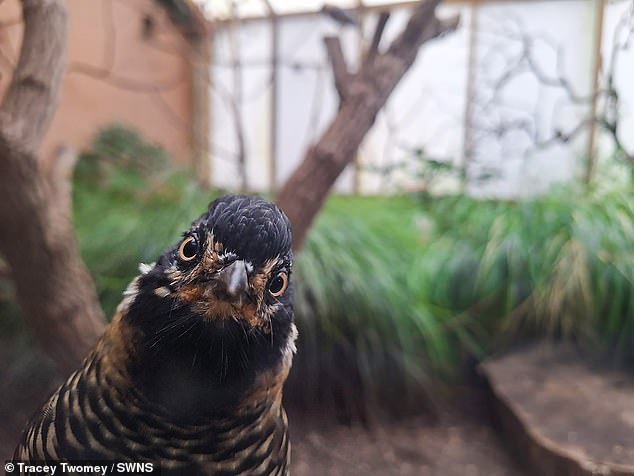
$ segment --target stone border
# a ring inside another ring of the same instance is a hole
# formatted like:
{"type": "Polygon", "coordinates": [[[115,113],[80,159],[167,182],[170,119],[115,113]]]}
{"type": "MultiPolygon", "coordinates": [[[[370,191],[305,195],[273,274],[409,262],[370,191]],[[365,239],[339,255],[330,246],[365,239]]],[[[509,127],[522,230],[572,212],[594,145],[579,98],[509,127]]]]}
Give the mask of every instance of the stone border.
{"type": "Polygon", "coordinates": [[[528,423],[528,418],[519,406],[503,396],[490,376],[486,362],[479,366],[478,371],[485,379],[494,415],[506,443],[517,457],[524,463],[528,465],[531,471],[540,476],[634,476],[634,466],[611,463],[597,463],[588,459],[585,455],[571,451],[549,438],[542,435],[528,423]]]}

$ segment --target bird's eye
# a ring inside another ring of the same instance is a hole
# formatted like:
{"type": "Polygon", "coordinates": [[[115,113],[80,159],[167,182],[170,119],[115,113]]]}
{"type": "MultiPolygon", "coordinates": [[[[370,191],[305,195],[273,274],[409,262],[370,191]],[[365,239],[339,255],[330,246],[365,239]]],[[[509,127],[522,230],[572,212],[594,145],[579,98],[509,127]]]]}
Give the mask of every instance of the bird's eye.
{"type": "Polygon", "coordinates": [[[193,236],[189,236],[183,240],[179,247],[178,252],[179,258],[183,261],[190,261],[194,259],[198,254],[199,244],[197,239],[193,236]]]}
{"type": "Polygon", "coordinates": [[[288,284],[288,278],[286,272],[281,272],[276,276],[269,282],[268,289],[269,293],[274,297],[279,297],[284,293],[287,288],[288,284]]]}

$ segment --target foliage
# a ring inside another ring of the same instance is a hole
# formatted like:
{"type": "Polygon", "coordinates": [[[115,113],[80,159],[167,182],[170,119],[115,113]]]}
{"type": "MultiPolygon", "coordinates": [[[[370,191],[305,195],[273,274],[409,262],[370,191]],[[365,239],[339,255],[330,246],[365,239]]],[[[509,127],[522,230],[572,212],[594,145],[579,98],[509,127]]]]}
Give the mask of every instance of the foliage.
{"type": "MultiPolygon", "coordinates": [[[[294,400],[340,408],[348,415],[362,413],[370,404],[398,412],[428,404],[444,387],[438,383],[456,377],[461,362],[468,354],[481,358],[507,344],[541,335],[570,339],[595,354],[609,350],[611,355],[631,360],[634,356],[634,210],[634,193],[626,187],[585,191],[567,187],[535,199],[518,202],[471,199],[465,196],[435,197],[332,197],[327,203],[296,260],[294,281],[296,314],[300,331],[299,350],[287,392],[294,400]]],[[[205,208],[216,193],[200,189],[187,175],[176,172],[147,176],[117,163],[108,170],[107,181],[95,181],[86,168],[78,173],[74,191],[74,217],[82,254],[91,271],[107,315],[111,315],[129,281],[137,274],[138,263],[154,261],[205,208]]],[[[98,146],[84,160],[106,157],[98,146]]],[[[1,313],[6,316],[9,300],[0,297],[1,313]]],[[[3,319],[3,332],[13,327],[3,319]]]]}
{"type": "Polygon", "coordinates": [[[518,336],[547,335],[582,342],[585,348],[597,352],[609,347],[612,354],[628,358],[634,342],[634,287],[634,213],[632,209],[633,195],[629,191],[585,192],[566,187],[539,198],[516,203],[478,201],[462,197],[449,198],[435,201],[434,210],[439,238],[428,252],[434,255],[444,239],[456,255],[452,258],[459,265],[445,267],[444,272],[462,272],[468,277],[461,286],[467,291],[461,307],[456,305],[460,300],[454,301],[453,310],[467,312],[468,320],[484,322],[494,319],[495,329],[516,340],[518,336]],[[472,259],[476,264],[471,273],[464,266],[472,259]]]}
{"type": "Polygon", "coordinates": [[[383,407],[402,410],[408,396],[430,395],[438,390],[438,378],[455,377],[462,357],[470,355],[481,358],[502,347],[538,336],[572,340],[593,357],[606,353],[625,360],[634,357],[634,239],[633,194],[621,191],[587,193],[567,187],[536,199],[518,202],[476,200],[463,196],[436,198],[424,202],[425,211],[401,199],[334,198],[321,216],[297,262],[297,313],[302,332],[297,365],[302,366],[301,376],[310,375],[314,378],[302,387],[305,398],[352,406],[380,401],[383,407]]]}
{"type": "Polygon", "coordinates": [[[399,199],[334,197],[326,206],[297,259],[295,281],[295,306],[300,333],[298,354],[290,381],[291,392],[300,390],[299,400],[314,408],[320,404],[341,409],[347,414],[362,416],[367,413],[368,405],[394,410],[429,403],[420,396],[431,395],[432,370],[442,368],[449,362],[454,362],[458,347],[452,344],[449,333],[444,332],[442,320],[436,318],[424,299],[424,285],[420,274],[412,273],[418,258],[423,252],[423,243],[417,231],[417,209],[409,199],[399,199]]]}
{"type": "Polygon", "coordinates": [[[83,151],[77,166],[76,175],[84,182],[98,180],[103,184],[107,183],[111,175],[126,171],[131,171],[142,177],[154,177],[167,171],[169,162],[168,154],[161,146],[146,141],[136,129],[123,124],[115,123],[106,126],[98,131],[88,150],[83,151]]]}

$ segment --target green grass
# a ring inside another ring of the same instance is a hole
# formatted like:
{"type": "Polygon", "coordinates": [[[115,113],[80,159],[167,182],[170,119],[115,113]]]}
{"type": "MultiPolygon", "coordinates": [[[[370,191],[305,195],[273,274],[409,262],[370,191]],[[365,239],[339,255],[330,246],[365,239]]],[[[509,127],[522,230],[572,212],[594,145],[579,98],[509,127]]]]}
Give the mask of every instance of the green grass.
{"type": "Polygon", "coordinates": [[[574,341],[590,356],[609,356],[629,363],[634,357],[634,196],[629,191],[590,192],[565,187],[539,198],[518,202],[473,199],[463,196],[437,198],[417,204],[405,198],[331,198],[297,259],[297,315],[301,331],[298,361],[302,376],[311,375],[309,383],[296,382],[311,405],[323,401],[351,407],[366,403],[380,403],[383,408],[401,409],[408,396],[415,403],[438,393],[438,383],[450,381],[459,375],[460,362],[467,355],[483,358],[499,349],[529,339],[547,337],[574,341]]]}
{"type": "MultiPolygon", "coordinates": [[[[634,198],[629,191],[613,191],[605,193],[587,193],[566,188],[536,199],[517,203],[483,202],[461,197],[438,200],[434,206],[439,239],[447,239],[459,263],[466,263],[475,256],[476,272],[464,284],[475,292],[462,306],[475,318],[494,319],[496,336],[502,333],[514,339],[521,336],[546,335],[574,340],[598,352],[604,347],[609,347],[612,353],[627,357],[632,348],[634,333],[634,295],[633,291],[634,247],[634,198]],[[456,220],[444,220],[452,213],[456,220]]],[[[454,274],[451,268],[445,272],[454,274]]]]}
{"type": "Polygon", "coordinates": [[[355,198],[333,197],[327,204],[296,261],[295,284],[295,306],[300,334],[298,355],[291,384],[302,390],[300,397],[310,406],[317,404],[346,406],[351,411],[365,403],[381,405],[415,403],[430,390],[431,371],[453,361],[456,348],[425,302],[421,291],[424,286],[413,271],[418,257],[424,252],[423,241],[417,229],[418,208],[414,202],[405,198],[355,198]]]}

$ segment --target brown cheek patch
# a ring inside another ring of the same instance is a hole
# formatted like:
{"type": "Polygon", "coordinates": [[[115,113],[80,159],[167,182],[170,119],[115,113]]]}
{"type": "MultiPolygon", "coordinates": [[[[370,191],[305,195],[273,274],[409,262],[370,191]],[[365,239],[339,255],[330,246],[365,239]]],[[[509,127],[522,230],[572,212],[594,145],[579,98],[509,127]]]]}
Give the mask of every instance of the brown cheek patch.
{"type": "MultiPolygon", "coordinates": [[[[263,316],[263,311],[257,311],[262,308],[267,284],[273,269],[281,263],[276,259],[266,261],[259,272],[249,279],[251,296],[256,296],[256,303],[245,303],[240,310],[228,303],[215,297],[211,291],[203,285],[197,284],[182,285],[174,294],[180,300],[191,305],[193,310],[209,319],[230,317],[236,319],[244,319],[250,326],[259,327],[266,332],[270,331],[268,315],[263,316]]],[[[224,249],[220,243],[212,243],[205,251],[200,263],[187,274],[177,269],[170,273],[170,279],[176,282],[193,281],[203,273],[210,274],[216,271],[220,267],[218,253],[224,249]]]]}
{"type": "Polygon", "coordinates": [[[202,285],[197,284],[182,286],[176,293],[178,299],[191,305],[192,309],[196,312],[208,318],[225,317],[233,317],[237,314],[235,308],[229,304],[223,301],[218,299],[202,285]]]}
{"type": "Polygon", "coordinates": [[[191,305],[192,309],[198,313],[209,319],[230,317],[236,319],[242,318],[253,327],[263,327],[266,325],[257,313],[258,306],[251,303],[244,304],[241,309],[237,309],[232,305],[222,300],[216,298],[213,293],[207,292],[203,285],[190,285],[183,287],[176,292],[178,299],[191,305]]]}
{"type": "Polygon", "coordinates": [[[241,313],[244,319],[252,326],[262,326],[263,322],[262,324],[260,317],[258,316],[257,309],[256,305],[250,303],[243,306],[241,310],[241,313]]]}
{"type": "Polygon", "coordinates": [[[179,300],[192,304],[193,303],[199,302],[203,299],[205,292],[204,288],[199,285],[187,285],[179,288],[175,293],[179,300]]]}

